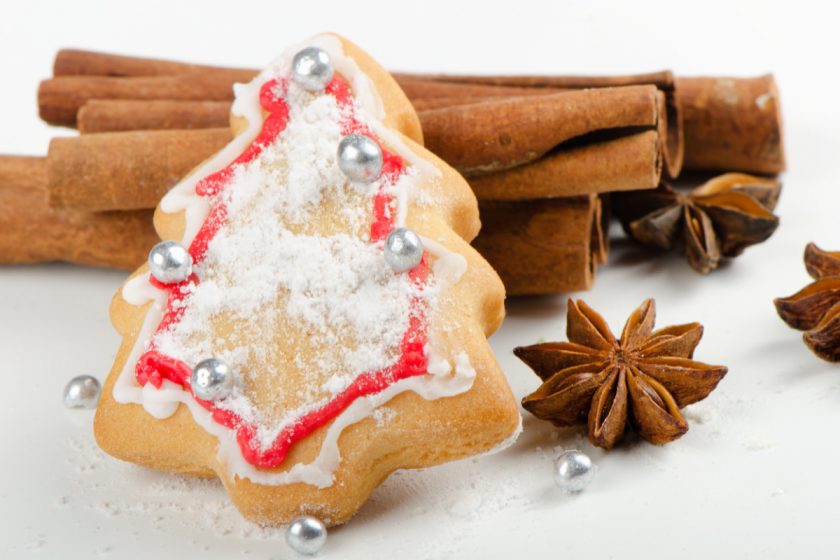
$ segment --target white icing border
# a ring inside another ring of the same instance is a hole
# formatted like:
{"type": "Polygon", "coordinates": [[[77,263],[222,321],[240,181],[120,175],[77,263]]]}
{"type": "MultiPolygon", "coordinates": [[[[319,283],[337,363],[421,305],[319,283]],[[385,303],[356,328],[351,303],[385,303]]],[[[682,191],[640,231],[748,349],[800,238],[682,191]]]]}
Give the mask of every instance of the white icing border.
{"type": "MultiPolygon", "coordinates": [[[[116,402],[141,404],[152,417],[163,419],[173,415],[180,404],[186,405],[197,423],[219,439],[218,457],[231,475],[268,485],[277,485],[304,482],[323,488],[332,485],[334,471],[340,462],[338,439],[345,428],[366,418],[378,407],[402,392],[412,391],[428,400],[464,393],[471,388],[476,375],[465,352],[460,353],[454,368],[429,345],[427,349],[429,359],[428,374],[400,380],[379,393],[357,399],[333,420],[316,460],[307,464],[297,463],[289,471],[260,471],[243,459],[234,431],[215,422],[209,412],[198,404],[189,392],[166,380],[160,388],[137,385],[134,375],[134,367],[162,318],[167,302],[166,291],[152,285],[146,275],[139,275],[124,284],[122,295],[127,303],[138,306],[152,301],[134,345],[114,386],[113,394],[116,402]]],[[[294,54],[305,46],[318,46],[329,53],[337,72],[350,81],[357,103],[373,117],[370,128],[389,147],[411,164],[421,175],[440,176],[439,170],[410,150],[399,135],[382,124],[384,111],[381,100],[367,75],[362,72],[354,60],[344,54],[339,39],[331,35],[320,35],[290,49],[248,84],[234,84],[235,99],[231,112],[247,120],[247,129],[168,192],[161,201],[160,210],[166,213],[185,212],[185,231],[181,244],[189,246],[209,213],[210,202],[195,193],[196,183],[202,178],[224,168],[252,143],[260,131],[263,119],[259,99],[260,87],[275,75],[277,67],[288,68],[294,54]]],[[[467,268],[466,259],[428,238],[423,238],[425,249],[435,257],[434,273],[443,288],[458,281],[467,268]]],[[[404,225],[408,203],[407,190],[405,186],[396,193],[397,208],[396,225],[404,225]]]]}

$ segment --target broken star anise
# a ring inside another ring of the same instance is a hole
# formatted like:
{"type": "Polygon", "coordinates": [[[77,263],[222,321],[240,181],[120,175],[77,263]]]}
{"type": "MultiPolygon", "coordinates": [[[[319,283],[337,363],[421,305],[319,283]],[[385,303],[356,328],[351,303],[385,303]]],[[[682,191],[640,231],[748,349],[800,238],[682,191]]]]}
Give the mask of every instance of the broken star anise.
{"type": "Polygon", "coordinates": [[[697,323],[669,327],[654,331],[655,303],[649,298],[629,317],[619,340],[614,337],[604,319],[582,301],[570,301],[567,317],[567,342],[543,343],[514,349],[514,353],[536,372],[543,382],[537,390],[523,399],[522,406],[537,417],[561,426],[588,424],[588,437],[593,444],[608,449],[613,447],[624,435],[628,420],[644,439],[659,444],[677,439],[689,429],[679,409],[704,398],[712,391],[727,372],[727,367],[707,365],[692,360],[693,353],[703,334],[703,327],[697,323]]]}
{"type": "Polygon", "coordinates": [[[811,243],[806,248],[804,258],[807,271],[815,281],[790,297],[776,299],[775,303],[779,316],[791,327],[804,331],[803,338],[807,346],[820,358],[833,362],[840,361],[840,252],[826,252],[811,243]]]}
{"type": "Polygon", "coordinates": [[[652,191],[636,191],[613,194],[613,210],[629,236],[640,243],[670,250],[681,242],[689,264],[697,271],[704,274],[718,267],[720,260],[740,255],[746,247],[762,242],[771,236],[778,226],[779,219],[773,212],[782,186],[777,180],[736,173],[728,173],[714,178],[687,193],[680,192],[664,184],[652,191]]]}

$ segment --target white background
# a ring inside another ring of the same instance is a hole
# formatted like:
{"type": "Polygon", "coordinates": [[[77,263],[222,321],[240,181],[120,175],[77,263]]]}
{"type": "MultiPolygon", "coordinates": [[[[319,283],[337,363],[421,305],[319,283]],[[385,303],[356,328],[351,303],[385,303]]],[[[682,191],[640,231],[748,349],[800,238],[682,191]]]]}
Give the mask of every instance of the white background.
{"type": "MultiPolygon", "coordinates": [[[[583,296],[619,330],[626,315],[648,295],[658,299],[660,325],[698,320],[707,328],[697,358],[728,365],[731,371],[711,398],[685,410],[692,428],[684,438],[663,448],[635,440],[609,453],[591,448],[576,430],[558,433],[526,414],[524,434],[513,448],[494,456],[391,477],[349,525],[333,531],[322,558],[707,558],[789,558],[836,552],[840,461],[836,448],[840,423],[840,367],[818,361],[776,316],[771,298],[794,292],[807,282],[800,255],[809,239],[829,249],[840,249],[840,177],[837,172],[840,83],[836,15],[808,2],[527,2],[458,4],[454,1],[370,4],[358,2],[168,2],[4,2],[0,10],[0,153],[43,154],[51,137],[69,132],[49,128],[37,119],[35,93],[39,80],[49,76],[56,49],[78,47],[219,64],[261,66],[290,44],[322,30],[335,30],[351,38],[390,69],[482,73],[629,73],[670,68],[681,74],[752,75],[774,71],[781,89],[789,166],[780,207],[782,226],[768,242],[706,278],[695,274],[678,256],[655,259],[618,238],[592,292],[583,296]],[[557,449],[575,445],[588,451],[600,468],[596,479],[584,494],[570,499],[553,488],[551,460],[557,449]]],[[[108,301],[125,275],[118,272],[50,265],[0,268],[0,443],[0,558],[147,558],[152,557],[291,558],[280,531],[260,531],[240,520],[217,484],[192,482],[122,464],[102,455],[91,441],[91,413],[63,409],[61,387],[74,374],[105,376],[119,342],[107,319],[108,301]]],[[[518,398],[534,389],[537,378],[511,355],[512,346],[564,338],[565,297],[508,301],[508,320],[491,342],[518,398]]]]}

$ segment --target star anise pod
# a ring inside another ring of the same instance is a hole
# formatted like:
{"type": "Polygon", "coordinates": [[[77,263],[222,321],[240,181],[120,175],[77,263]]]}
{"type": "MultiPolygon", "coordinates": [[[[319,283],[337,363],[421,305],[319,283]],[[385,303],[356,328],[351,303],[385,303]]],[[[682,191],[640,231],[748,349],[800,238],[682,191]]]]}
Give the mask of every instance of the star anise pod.
{"type": "Polygon", "coordinates": [[[630,316],[619,339],[615,338],[602,316],[581,301],[569,301],[567,320],[568,342],[555,342],[515,348],[514,353],[536,372],[543,382],[537,390],[523,399],[522,406],[539,418],[564,426],[588,424],[588,438],[594,445],[610,449],[623,437],[628,421],[644,439],[657,444],[666,443],[681,437],[689,428],[679,409],[704,398],[712,391],[727,372],[727,367],[707,365],[693,360],[693,353],[703,334],[703,327],[697,323],[674,326],[654,331],[655,303],[649,298],[630,316]]]}
{"type": "Polygon", "coordinates": [[[636,191],[613,194],[613,210],[629,236],[640,243],[670,250],[681,243],[689,264],[697,271],[704,274],[718,267],[721,259],[739,256],[747,246],[762,242],[771,236],[778,226],[779,218],[773,213],[782,186],[777,180],[736,173],[728,173],[714,178],[687,193],[680,192],[664,184],[652,191],[636,191]]]}
{"type": "Polygon", "coordinates": [[[804,331],[803,338],[807,346],[820,358],[833,362],[840,361],[840,252],[826,252],[811,243],[806,248],[804,258],[807,271],[815,281],[808,285],[797,293],[787,298],[776,298],[775,303],[779,316],[791,327],[804,331]]]}

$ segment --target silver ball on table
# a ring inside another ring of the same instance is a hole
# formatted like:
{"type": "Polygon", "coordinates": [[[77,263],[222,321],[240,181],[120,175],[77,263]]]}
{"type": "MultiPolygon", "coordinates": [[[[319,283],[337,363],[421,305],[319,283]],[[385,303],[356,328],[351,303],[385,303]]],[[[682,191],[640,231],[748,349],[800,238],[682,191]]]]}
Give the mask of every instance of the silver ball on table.
{"type": "Polygon", "coordinates": [[[96,408],[101,394],[101,387],[99,381],[94,377],[87,375],[82,375],[72,378],[65,387],[63,397],[66,408],[82,408],[91,409],[96,408]]]}
{"type": "Polygon", "coordinates": [[[383,153],[377,141],[365,135],[353,134],[343,137],[339,144],[337,154],[339,168],[350,181],[360,182],[373,182],[381,175],[383,164],[383,153]]]}
{"type": "Polygon", "coordinates": [[[403,227],[398,227],[391,232],[386,239],[384,249],[384,256],[386,261],[395,272],[404,272],[412,269],[418,265],[422,259],[424,250],[422,242],[419,236],[411,230],[403,227]]]}
{"type": "Polygon", "coordinates": [[[319,91],[325,88],[329,84],[333,77],[334,71],[329,55],[322,49],[315,47],[307,47],[296,54],[292,62],[292,78],[305,89],[309,91],[319,91]]]}
{"type": "Polygon", "coordinates": [[[187,249],[175,241],[163,241],[154,246],[148,255],[148,263],[150,271],[153,277],[162,283],[167,284],[179,283],[185,280],[191,275],[193,262],[192,257],[187,249]]]}
{"type": "Polygon", "coordinates": [[[286,531],[286,541],[291,548],[300,554],[311,555],[317,554],[321,550],[327,539],[327,529],[324,523],[320,520],[311,516],[301,516],[292,520],[286,531]]]}
{"type": "Polygon", "coordinates": [[[577,493],[582,491],[590,484],[594,477],[595,473],[595,468],[589,456],[582,452],[577,450],[569,450],[561,453],[556,457],[554,465],[555,469],[554,474],[554,479],[557,486],[570,493],[577,493]]]}
{"type": "Polygon", "coordinates": [[[229,396],[233,389],[234,383],[234,378],[232,373],[226,364],[222,360],[215,358],[211,358],[200,361],[194,368],[191,375],[191,385],[193,392],[198,398],[209,401],[221,400],[229,396]]]}

